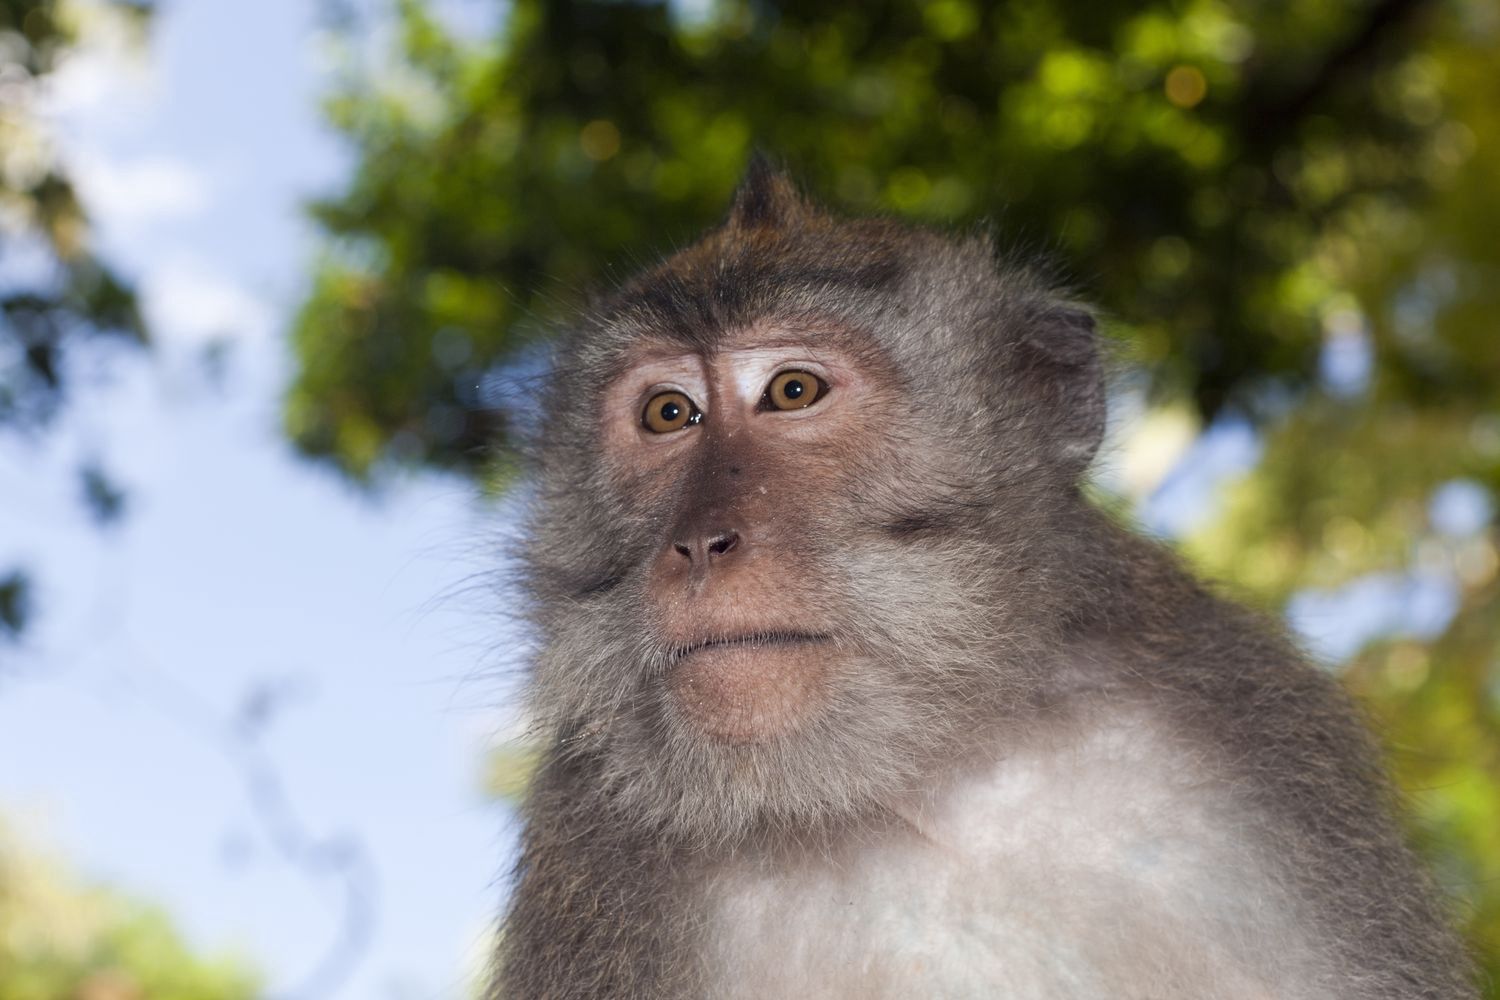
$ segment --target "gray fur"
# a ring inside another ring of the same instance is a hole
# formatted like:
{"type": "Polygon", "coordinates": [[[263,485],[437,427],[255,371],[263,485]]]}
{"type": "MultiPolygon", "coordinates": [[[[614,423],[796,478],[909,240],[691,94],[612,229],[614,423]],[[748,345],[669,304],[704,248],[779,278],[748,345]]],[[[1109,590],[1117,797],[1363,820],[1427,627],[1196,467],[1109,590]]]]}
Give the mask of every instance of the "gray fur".
{"type": "Polygon", "coordinates": [[[1122,530],[1080,497],[1079,483],[1104,431],[1104,383],[1090,314],[978,236],[957,238],[881,220],[839,220],[806,203],[782,174],[756,164],[723,226],[623,287],[565,335],[546,391],[524,578],[539,644],[531,704],[550,746],[526,804],[523,854],[488,996],[509,998],[690,997],[712,992],[705,937],[715,872],[736,858],[835,853],[843,843],[880,837],[890,797],[936,783],[978,744],[998,746],[1078,710],[1142,701],[1167,722],[1185,754],[1209,761],[1253,817],[1244,834],[1269,856],[1338,971],[1329,996],[1471,998],[1470,970],[1426,878],[1403,843],[1374,746],[1338,686],[1307,663],[1274,624],[1203,589],[1159,546],[1122,530]],[[645,613],[644,570],[680,512],[638,502],[604,475],[597,424],[600,397],[630,347],[648,336],[709,353],[723,336],[765,319],[816,329],[831,323],[866,332],[919,407],[894,410],[882,452],[844,456],[859,489],[800,514],[800,550],[839,584],[826,600],[845,626],[833,639],[869,666],[842,686],[815,724],[769,744],[721,745],[681,730],[663,709],[663,673],[671,654],[645,613]]]}

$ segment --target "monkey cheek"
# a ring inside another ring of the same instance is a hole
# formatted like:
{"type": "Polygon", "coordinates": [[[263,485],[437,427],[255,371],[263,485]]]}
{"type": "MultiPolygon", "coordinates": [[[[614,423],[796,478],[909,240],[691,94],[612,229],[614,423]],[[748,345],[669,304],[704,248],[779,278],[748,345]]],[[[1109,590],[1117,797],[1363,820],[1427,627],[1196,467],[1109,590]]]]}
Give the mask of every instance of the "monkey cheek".
{"type": "Polygon", "coordinates": [[[675,665],[668,678],[674,702],[686,720],[710,738],[733,744],[750,744],[766,742],[796,730],[814,716],[826,698],[829,648],[823,643],[744,645],[715,647],[699,650],[675,665]]]}

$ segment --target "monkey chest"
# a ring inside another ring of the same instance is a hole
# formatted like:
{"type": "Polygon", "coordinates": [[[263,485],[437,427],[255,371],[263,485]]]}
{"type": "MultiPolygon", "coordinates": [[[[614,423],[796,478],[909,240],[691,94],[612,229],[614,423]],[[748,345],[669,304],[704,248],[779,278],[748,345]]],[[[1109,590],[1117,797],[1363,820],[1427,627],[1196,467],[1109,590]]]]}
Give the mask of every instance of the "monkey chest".
{"type": "Polygon", "coordinates": [[[706,967],[711,996],[726,998],[1101,997],[1291,997],[1319,995],[1323,971],[1315,947],[1272,869],[1274,852],[1253,833],[1257,826],[1217,783],[1194,771],[1149,734],[1129,726],[1062,747],[1012,756],[1003,763],[965,778],[921,809],[904,814],[902,831],[790,863],[745,858],[724,868],[709,885],[706,967]]]}

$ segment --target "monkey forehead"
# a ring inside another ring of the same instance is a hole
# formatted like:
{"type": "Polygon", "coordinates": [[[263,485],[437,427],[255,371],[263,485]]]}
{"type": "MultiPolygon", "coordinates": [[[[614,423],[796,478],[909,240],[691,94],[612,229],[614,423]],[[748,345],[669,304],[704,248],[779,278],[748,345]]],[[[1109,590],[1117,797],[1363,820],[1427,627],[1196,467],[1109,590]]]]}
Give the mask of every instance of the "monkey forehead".
{"type": "Polygon", "coordinates": [[[628,281],[601,302],[572,333],[579,357],[595,361],[650,337],[678,344],[679,349],[707,351],[720,347],[749,326],[777,322],[811,332],[856,329],[869,332],[899,355],[913,333],[927,332],[934,326],[963,325],[961,313],[971,303],[991,303],[1003,290],[997,286],[994,253],[987,239],[963,238],[885,220],[842,219],[820,214],[786,227],[717,230],[628,281]]]}
{"type": "Polygon", "coordinates": [[[654,329],[689,346],[713,346],[747,325],[780,314],[814,311],[841,318],[866,314],[882,302],[900,298],[908,278],[918,231],[876,220],[836,220],[826,217],[788,230],[716,230],[623,285],[605,307],[611,318],[632,327],[654,329]]]}

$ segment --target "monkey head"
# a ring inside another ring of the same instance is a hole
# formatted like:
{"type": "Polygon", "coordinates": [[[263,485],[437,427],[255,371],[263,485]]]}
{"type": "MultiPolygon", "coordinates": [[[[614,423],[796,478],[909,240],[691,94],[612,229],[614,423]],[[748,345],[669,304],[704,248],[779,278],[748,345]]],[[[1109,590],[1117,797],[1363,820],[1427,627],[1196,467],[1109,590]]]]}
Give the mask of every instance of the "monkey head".
{"type": "Polygon", "coordinates": [[[609,791],[612,808],[665,835],[722,841],[764,830],[800,830],[857,816],[920,781],[930,761],[951,757],[976,731],[1039,697],[1043,641],[1067,623],[1071,595],[1058,566],[1080,479],[1103,434],[1104,394],[1092,319],[1025,268],[999,263],[987,237],[954,238],[884,220],[842,220],[804,200],[786,177],[757,160],[720,228],[620,288],[565,334],[541,399],[533,503],[523,563],[540,643],[533,683],[533,707],[563,753],[589,759],[609,791]]]}

